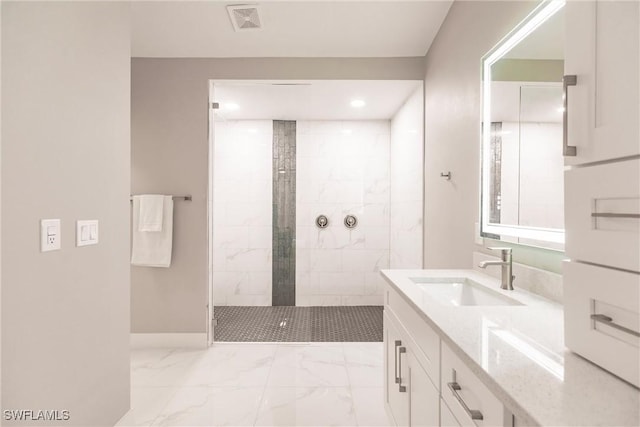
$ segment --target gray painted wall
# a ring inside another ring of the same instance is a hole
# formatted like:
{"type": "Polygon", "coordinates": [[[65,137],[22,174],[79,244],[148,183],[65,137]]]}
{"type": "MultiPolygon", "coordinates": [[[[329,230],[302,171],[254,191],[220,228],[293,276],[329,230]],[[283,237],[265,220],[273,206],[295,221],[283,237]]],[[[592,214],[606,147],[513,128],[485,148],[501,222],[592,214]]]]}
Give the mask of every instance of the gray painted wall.
{"type": "Polygon", "coordinates": [[[207,184],[207,171],[208,79],[336,79],[411,80],[422,79],[424,75],[424,57],[412,58],[266,58],[244,59],[168,59],[134,58],[132,62],[132,192],[191,193],[194,197],[193,203],[185,204],[178,202],[175,207],[174,250],[172,268],[165,269],[131,268],[132,287],[131,308],[132,333],[164,332],[205,332],[206,321],[207,275],[207,213],[206,206],[207,184]]]}
{"type": "Polygon", "coordinates": [[[2,409],[68,409],[72,420],[57,424],[91,426],[113,425],[129,408],[129,248],[127,233],[129,228],[130,62],[129,6],[123,3],[82,2],[2,2],[2,230],[2,409]],[[39,222],[40,218],[62,218],[62,250],[46,253],[39,252],[39,222]],[[81,248],[75,247],[75,223],[77,219],[100,219],[100,244],[81,248]]]}
{"type": "MultiPolygon", "coordinates": [[[[481,58],[534,8],[537,3],[516,1],[455,1],[426,57],[425,88],[425,238],[424,244],[425,268],[470,268],[472,264],[472,252],[478,248],[474,242],[474,224],[478,221],[480,161],[480,120],[481,58]],[[443,180],[438,174],[451,170],[452,181],[443,180]]],[[[519,255],[514,251],[514,259],[519,255]]]]}

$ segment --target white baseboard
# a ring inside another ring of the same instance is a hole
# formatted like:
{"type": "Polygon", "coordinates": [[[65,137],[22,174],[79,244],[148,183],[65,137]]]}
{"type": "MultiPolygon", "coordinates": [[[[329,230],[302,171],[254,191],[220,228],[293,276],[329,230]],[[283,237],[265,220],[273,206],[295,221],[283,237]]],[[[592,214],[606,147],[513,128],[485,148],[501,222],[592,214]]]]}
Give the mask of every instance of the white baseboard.
{"type": "Polygon", "coordinates": [[[130,345],[132,349],[155,348],[207,348],[207,333],[130,333],[130,345]]]}

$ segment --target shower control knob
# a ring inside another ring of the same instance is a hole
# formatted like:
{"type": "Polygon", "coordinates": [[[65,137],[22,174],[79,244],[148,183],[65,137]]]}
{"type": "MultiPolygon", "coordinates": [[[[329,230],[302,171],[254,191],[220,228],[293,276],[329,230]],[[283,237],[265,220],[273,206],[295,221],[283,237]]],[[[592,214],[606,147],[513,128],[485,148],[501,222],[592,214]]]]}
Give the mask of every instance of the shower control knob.
{"type": "Polygon", "coordinates": [[[320,215],[316,218],[315,222],[318,228],[325,228],[328,226],[329,222],[328,217],[324,215],[320,215]]]}
{"type": "Polygon", "coordinates": [[[357,224],[357,218],[353,215],[347,215],[344,220],[344,225],[348,228],[355,228],[357,224]]]}

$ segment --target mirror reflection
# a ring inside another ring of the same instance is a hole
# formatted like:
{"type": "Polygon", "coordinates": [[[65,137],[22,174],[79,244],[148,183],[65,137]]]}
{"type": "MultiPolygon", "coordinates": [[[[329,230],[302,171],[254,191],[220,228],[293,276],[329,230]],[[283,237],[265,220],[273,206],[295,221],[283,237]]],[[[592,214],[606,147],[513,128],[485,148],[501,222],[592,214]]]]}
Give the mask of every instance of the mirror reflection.
{"type": "Polygon", "coordinates": [[[512,242],[558,249],[563,249],[564,232],[563,177],[564,162],[562,154],[563,96],[562,80],[564,67],[563,42],[563,14],[561,9],[549,15],[545,21],[515,42],[508,38],[484,59],[483,106],[483,209],[482,231],[485,236],[512,242]]]}

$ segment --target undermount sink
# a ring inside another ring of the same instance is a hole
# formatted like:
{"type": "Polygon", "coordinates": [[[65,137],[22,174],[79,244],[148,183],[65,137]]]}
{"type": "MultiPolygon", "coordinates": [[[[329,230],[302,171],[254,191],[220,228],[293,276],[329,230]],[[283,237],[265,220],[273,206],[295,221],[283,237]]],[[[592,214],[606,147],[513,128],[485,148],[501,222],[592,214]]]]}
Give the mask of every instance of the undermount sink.
{"type": "Polygon", "coordinates": [[[417,277],[409,279],[415,283],[431,297],[441,304],[451,306],[508,306],[523,305],[523,304],[498,292],[496,292],[468,278],[462,277],[417,277]]]}

